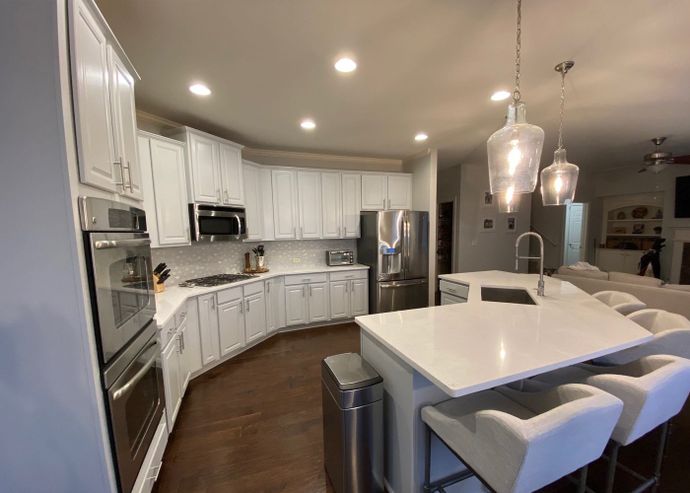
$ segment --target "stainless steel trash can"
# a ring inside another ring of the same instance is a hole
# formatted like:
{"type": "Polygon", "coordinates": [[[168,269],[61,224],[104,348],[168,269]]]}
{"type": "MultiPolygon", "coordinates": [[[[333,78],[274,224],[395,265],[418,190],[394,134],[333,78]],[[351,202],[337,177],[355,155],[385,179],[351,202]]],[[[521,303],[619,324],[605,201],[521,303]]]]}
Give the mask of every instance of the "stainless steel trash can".
{"type": "Polygon", "coordinates": [[[383,478],[383,380],[373,368],[356,353],[345,353],[325,358],[322,362],[322,388],[324,439],[324,457],[325,467],[336,493],[376,493],[384,491],[383,478]]]}

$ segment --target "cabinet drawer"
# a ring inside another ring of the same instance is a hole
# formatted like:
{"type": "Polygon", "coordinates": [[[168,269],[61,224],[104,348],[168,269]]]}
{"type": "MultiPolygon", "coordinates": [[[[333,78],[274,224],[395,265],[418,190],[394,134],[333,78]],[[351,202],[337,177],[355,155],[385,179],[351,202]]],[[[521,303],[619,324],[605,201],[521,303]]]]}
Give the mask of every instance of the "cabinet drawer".
{"type": "Polygon", "coordinates": [[[176,324],[176,316],[173,316],[163,327],[160,332],[161,348],[165,348],[170,340],[173,338],[176,332],[177,325],[176,324]]]}
{"type": "Polygon", "coordinates": [[[466,299],[468,296],[469,287],[467,285],[455,283],[444,280],[440,280],[440,291],[444,293],[448,293],[454,296],[461,297],[466,299]]]}
{"type": "Polygon", "coordinates": [[[241,300],[243,296],[243,291],[242,287],[235,287],[237,288],[228,289],[217,292],[217,303],[222,304],[234,301],[241,300]]]}
{"type": "Polygon", "coordinates": [[[330,273],[330,281],[337,281],[357,279],[367,279],[368,275],[368,270],[354,270],[352,271],[339,271],[330,273]]]}
{"type": "Polygon", "coordinates": [[[175,327],[179,327],[183,321],[187,318],[187,305],[186,303],[182,305],[182,307],[175,315],[175,327]]]}
{"type": "Polygon", "coordinates": [[[168,440],[168,433],[164,415],[161,421],[154,436],[139,473],[138,477],[132,490],[132,493],[150,493],[162,467],[162,459],[168,440]]]}
{"type": "Polygon", "coordinates": [[[244,286],[243,288],[245,297],[255,294],[263,292],[264,288],[264,283],[263,281],[259,281],[244,286]]]}
{"type": "Polygon", "coordinates": [[[292,285],[312,283],[324,282],[328,281],[326,273],[316,273],[312,274],[296,275],[291,275],[285,276],[285,285],[292,285]]]}

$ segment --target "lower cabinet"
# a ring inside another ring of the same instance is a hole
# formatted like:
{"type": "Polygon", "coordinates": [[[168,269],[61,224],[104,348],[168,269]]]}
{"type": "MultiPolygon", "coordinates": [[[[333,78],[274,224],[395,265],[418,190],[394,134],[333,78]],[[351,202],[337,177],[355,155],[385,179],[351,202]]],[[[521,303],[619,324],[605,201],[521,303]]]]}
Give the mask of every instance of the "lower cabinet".
{"type": "Polygon", "coordinates": [[[158,426],[143,462],[137,479],[132,489],[132,493],[150,493],[158,477],[163,464],[162,459],[168,440],[168,431],[166,423],[166,417],[163,416],[158,426]]]}
{"type": "Polygon", "coordinates": [[[329,308],[329,302],[328,283],[325,282],[308,284],[308,303],[309,323],[322,321],[326,321],[330,319],[329,308]]]}
{"type": "Polygon", "coordinates": [[[266,312],[266,328],[268,335],[286,326],[286,315],[285,294],[284,277],[277,277],[266,281],[265,282],[266,312]]]}
{"type": "Polygon", "coordinates": [[[225,356],[241,348],[245,345],[245,318],[242,291],[242,287],[222,291],[218,293],[218,324],[220,339],[221,356],[225,356]]]}
{"type": "Polygon", "coordinates": [[[308,323],[308,305],[306,297],[306,285],[290,285],[285,287],[286,324],[288,326],[299,325],[308,323]]]}
{"type": "Polygon", "coordinates": [[[330,319],[350,318],[368,313],[368,288],[366,279],[356,279],[354,280],[341,280],[331,281],[329,286],[330,296],[330,319]]]}
{"type": "Polygon", "coordinates": [[[171,433],[182,401],[182,376],[180,370],[180,349],[179,338],[176,336],[171,339],[164,350],[162,356],[163,375],[166,404],[166,412],[168,429],[171,433]]]}
{"type": "Polygon", "coordinates": [[[246,343],[248,344],[265,336],[267,332],[266,321],[266,306],[264,293],[262,288],[262,291],[248,296],[244,298],[245,314],[245,327],[246,343]]]}
{"type": "Polygon", "coordinates": [[[218,326],[219,321],[217,312],[216,297],[215,293],[212,293],[198,297],[198,309],[200,336],[202,360],[203,367],[216,361],[220,358],[220,346],[218,326]]]}

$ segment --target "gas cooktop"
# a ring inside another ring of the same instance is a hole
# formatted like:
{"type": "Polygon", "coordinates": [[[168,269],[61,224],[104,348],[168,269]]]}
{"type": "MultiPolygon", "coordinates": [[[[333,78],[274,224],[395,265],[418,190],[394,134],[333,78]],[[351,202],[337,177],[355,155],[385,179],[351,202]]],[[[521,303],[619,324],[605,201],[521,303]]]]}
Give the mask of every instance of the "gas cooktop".
{"type": "Polygon", "coordinates": [[[248,274],[219,274],[210,276],[187,280],[178,285],[182,287],[212,287],[232,283],[257,277],[256,275],[248,274]]]}

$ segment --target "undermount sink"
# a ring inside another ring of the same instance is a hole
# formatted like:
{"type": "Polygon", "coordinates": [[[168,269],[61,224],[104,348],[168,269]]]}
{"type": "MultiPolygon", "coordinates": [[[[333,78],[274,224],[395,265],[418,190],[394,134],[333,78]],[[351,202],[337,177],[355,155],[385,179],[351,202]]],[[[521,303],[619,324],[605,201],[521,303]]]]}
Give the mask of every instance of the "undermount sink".
{"type": "Polygon", "coordinates": [[[509,288],[487,287],[481,286],[481,297],[482,301],[509,303],[531,305],[536,305],[535,301],[525,289],[519,288],[509,288]]]}

